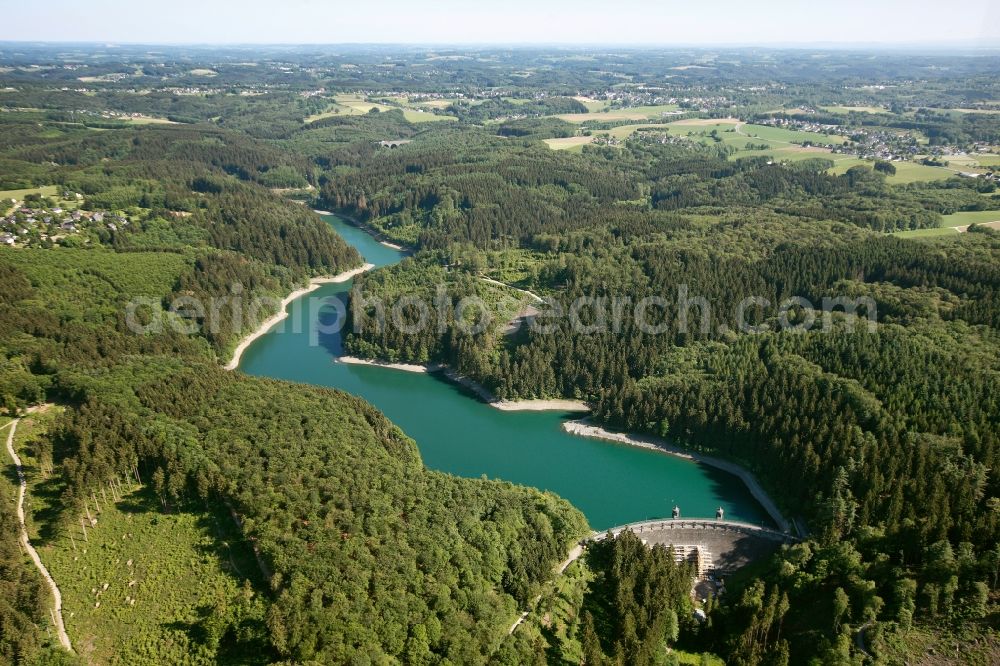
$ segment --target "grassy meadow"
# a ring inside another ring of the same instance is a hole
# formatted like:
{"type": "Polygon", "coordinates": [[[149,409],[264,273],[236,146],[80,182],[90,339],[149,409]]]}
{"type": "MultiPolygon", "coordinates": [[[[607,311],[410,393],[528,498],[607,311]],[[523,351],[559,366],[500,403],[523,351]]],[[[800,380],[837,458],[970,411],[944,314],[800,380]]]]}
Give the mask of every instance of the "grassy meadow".
{"type": "Polygon", "coordinates": [[[859,112],[877,114],[890,114],[889,110],[882,107],[870,106],[824,106],[819,108],[830,113],[841,114],[848,114],[852,112],[859,112]]]}
{"type": "MultiPolygon", "coordinates": [[[[363,115],[368,113],[374,108],[381,112],[394,110],[398,107],[380,103],[367,102],[363,97],[355,95],[336,95],[334,101],[326,111],[306,117],[304,122],[308,124],[323,119],[340,115],[363,115]]],[[[416,123],[455,120],[453,116],[438,115],[427,111],[408,109],[401,109],[407,122],[416,123]]],[[[421,106],[433,107],[432,102],[421,106]]],[[[445,100],[434,100],[439,103],[445,100]]]]}
{"type": "MultiPolygon", "coordinates": [[[[955,171],[946,168],[929,166],[914,162],[892,162],[896,169],[896,174],[887,177],[887,182],[895,184],[903,184],[922,181],[944,180],[955,176],[955,171]]],[[[838,162],[834,168],[832,173],[845,173],[850,167],[860,164],[872,165],[871,161],[862,160],[858,158],[838,162]]]]}
{"type": "Polygon", "coordinates": [[[551,148],[555,150],[566,150],[578,152],[582,150],[582,146],[591,143],[595,138],[595,136],[575,136],[571,137],[545,139],[544,142],[551,148]]]}
{"type": "Polygon", "coordinates": [[[31,188],[10,190],[0,190],[0,201],[12,199],[23,200],[26,195],[31,194],[38,194],[45,197],[57,198],[59,194],[59,187],[54,185],[31,188]]]}
{"type": "Polygon", "coordinates": [[[595,100],[587,97],[579,96],[575,96],[574,99],[584,105],[587,109],[589,113],[595,113],[600,112],[606,109],[610,106],[610,101],[606,100],[595,100]]]}
{"type": "MultiPolygon", "coordinates": [[[[710,133],[714,131],[720,142],[735,149],[732,158],[767,155],[776,161],[797,161],[820,157],[835,162],[831,173],[840,174],[857,165],[872,165],[871,161],[862,159],[850,154],[832,153],[821,145],[804,146],[805,141],[817,144],[840,144],[846,137],[761,125],[739,123],[736,119],[683,119],[665,123],[640,123],[620,126],[607,130],[595,131],[593,136],[579,136],[544,140],[551,149],[579,152],[583,146],[592,142],[595,136],[608,136],[623,140],[639,130],[647,128],[665,128],[673,135],[700,141],[707,144],[716,142],[710,133]],[[747,150],[746,145],[751,144],[766,144],[769,148],[762,150],[747,150]]],[[[914,162],[893,162],[897,172],[886,180],[892,184],[903,184],[922,181],[943,180],[954,176],[961,167],[1000,166],[1000,155],[974,155],[965,162],[956,159],[953,167],[933,167],[914,162]]],[[[581,123],[576,118],[595,120],[602,117],[612,120],[609,116],[618,112],[588,114],[566,114],[556,117],[581,123]]]]}
{"type": "Polygon", "coordinates": [[[975,224],[990,223],[1000,221],[1000,210],[988,210],[986,211],[968,211],[955,213],[943,216],[942,227],[954,227],[975,224]]]}
{"type": "MultiPolygon", "coordinates": [[[[108,487],[96,493],[88,508],[93,519],[84,540],[83,528],[71,517],[60,516],[56,510],[63,487],[52,472],[53,460],[60,460],[60,451],[45,454],[39,444],[64,410],[52,405],[21,420],[15,438],[15,447],[22,460],[28,483],[26,513],[29,535],[62,594],[64,623],[76,651],[88,663],[158,664],[163,663],[215,664],[215,656],[225,653],[203,643],[205,621],[217,607],[257,594],[243,582],[263,583],[254,555],[230,517],[223,512],[200,511],[200,507],[172,507],[166,514],[153,490],[133,482],[125,483],[118,502],[108,487]]],[[[265,655],[237,655],[240,663],[255,663],[265,655]]],[[[10,478],[6,473],[2,496],[6,499],[10,478]]]]}
{"type": "Polygon", "coordinates": [[[903,231],[892,234],[904,238],[921,238],[947,236],[953,235],[958,233],[957,229],[950,227],[941,227],[937,228],[929,228],[903,231]]]}
{"type": "MultiPolygon", "coordinates": [[[[561,114],[554,116],[568,122],[579,123],[590,121],[607,121],[659,119],[663,117],[663,113],[678,111],[677,105],[657,105],[655,106],[643,106],[618,109],[611,109],[606,107],[587,113],[561,114]]],[[[589,109],[590,105],[583,102],[589,109]]]]}

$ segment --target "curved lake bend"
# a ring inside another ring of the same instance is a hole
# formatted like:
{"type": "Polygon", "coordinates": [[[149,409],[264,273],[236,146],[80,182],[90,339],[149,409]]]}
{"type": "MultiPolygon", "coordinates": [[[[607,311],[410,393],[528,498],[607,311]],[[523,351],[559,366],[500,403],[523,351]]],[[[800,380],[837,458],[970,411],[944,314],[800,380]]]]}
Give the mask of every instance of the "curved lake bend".
{"type": "MultiPolygon", "coordinates": [[[[320,334],[317,321],[309,322],[310,302],[329,297],[344,299],[349,283],[325,285],[289,305],[289,317],[251,345],[243,355],[239,368],[249,374],[338,388],[363,398],[375,405],[417,442],[426,466],[461,476],[498,478],[558,493],[582,510],[595,530],[669,514],[674,502],[680,506],[683,517],[714,517],[717,506],[725,507],[726,518],[770,525],[770,519],[739,479],[721,470],[654,451],[570,435],[562,430],[561,423],[569,415],[550,412],[504,412],[482,403],[460,387],[438,376],[335,362],[341,351],[340,334],[320,334]]],[[[334,229],[369,261],[379,267],[398,262],[402,254],[375,241],[370,235],[334,216],[324,216],[334,229]]],[[[334,307],[326,306],[319,320],[336,319],[334,307]]]]}

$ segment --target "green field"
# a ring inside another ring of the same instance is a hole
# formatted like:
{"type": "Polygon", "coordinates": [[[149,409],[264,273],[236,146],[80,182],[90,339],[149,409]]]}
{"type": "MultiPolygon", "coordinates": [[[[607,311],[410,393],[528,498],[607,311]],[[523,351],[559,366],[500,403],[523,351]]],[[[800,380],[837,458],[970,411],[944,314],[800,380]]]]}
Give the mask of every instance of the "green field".
{"type": "Polygon", "coordinates": [[[404,118],[409,122],[418,123],[444,121],[452,121],[457,119],[453,116],[434,114],[434,113],[410,109],[403,109],[404,118]]]}
{"type": "MultiPolygon", "coordinates": [[[[831,153],[823,147],[807,147],[799,144],[806,141],[823,144],[830,143],[841,143],[846,138],[839,135],[828,135],[761,125],[748,124],[740,125],[737,131],[733,131],[737,124],[736,120],[686,119],[667,124],[672,134],[700,140],[705,143],[715,142],[709,135],[714,129],[722,143],[737,148],[734,158],[767,155],[778,161],[796,161],[819,157],[831,160],[835,163],[832,173],[837,174],[845,173],[849,168],[861,164],[871,166],[872,162],[861,159],[849,154],[831,153]],[[764,143],[770,147],[765,150],[745,150],[746,143],[764,143]]],[[[941,167],[933,167],[913,162],[894,162],[897,172],[886,180],[891,183],[902,184],[921,181],[942,180],[955,176],[957,170],[941,167]]]]}
{"type": "Polygon", "coordinates": [[[582,148],[582,146],[590,143],[594,140],[595,136],[575,136],[573,137],[557,138],[545,139],[544,142],[551,148],[555,150],[566,150],[579,152],[582,148]]]}
{"type": "Polygon", "coordinates": [[[949,157],[949,162],[976,167],[1000,167],[1000,155],[992,154],[971,154],[963,158],[949,157]]]}
{"type": "Polygon", "coordinates": [[[948,110],[950,111],[962,114],[1000,114],[1000,110],[994,109],[985,109],[963,108],[954,108],[948,110]]]}
{"type": "Polygon", "coordinates": [[[942,227],[953,227],[981,223],[995,222],[1000,220],[1000,210],[989,210],[987,211],[979,211],[959,212],[943,216],[942,227]]]}
{"type": "Polygon", "coordinates": [[[895,162],[893,163],[897,170],[896,174],[888,178],[888,182],[895,183],[906,183],[922,181],[944,180],[952,177],[956,175],[955,171],[941,167],[934,167],[921,164],[914,162],[895,162]]]}
{"type": "Polygon", "coordinates": [[[12,208],[11,199],[15,199],[20,202],[23,202],[25,196],[29,194],[36,194],[53,199],[58,204],[66,208],[75,208],[80,204],[75,198],[67,200],[61,198],[61,190],[59,186],[54,185],[31,188],[0,191],[0,215],[6,214],[12,208]]]}
{"type": "Polygon", "coordinates": [[[741,124],[731,119],[686,119],[667,124],[672,134],[699,140],[707,145],[716,142],[709,134],[715,130],[722,143],[735,149],[734,158],[766,155],[777,161],[798,161],[811,158],[822,157],[838,163],[848,163],[844,170],[862,161],[850,155],[830,153],[827,149],[816,146],[803,146],[804,141],[819,144],[840,143],[846,139],[842,136],[822,134],[761,125],[741,124]],[[749,150],[745,148],[748,143],[769,145],[767,150],[749,150]]]}
{"type": "Polygon", "coordinates": [[[252,554],[229,517],[176,510],[162,514],[156,495],[145,488],[124,496],[119,503],[102,502],[97,525],[88,530],[88,541],[84,541],[77,526],[72,542],[65,531],[42,549],[41,555],[61,589],[64,606],[64,622],[75,648],[91,663],[214,663],[212,651],[198,640],[203,624],[220,605],[232,604],[241,594],[242,578],[260,574],[252,554]]]}
{"type": "Polygon", "coordinates": [[[953,213],[942,217],[942,222],[940,228],[923,229],[898,232],[895,234],[902,237],[925,237],[948,236],[963,231],[959,227],[966,227],[973,224],[988,224],[993,227],[1000,226],[1000,210],[990,210],[986,211],[972,211],[953,213]]]}
{"type": "Polygon", "coordinates": [[[760,125],[747,124],[741,126],[738,135],[746,135],[756,142],[761,141],[773,144],[788,145],[809,141],[814,143],[827,144],[840,144],[848,138],[840,135],[832,135],[760,125]]]}
{"type": "MultiPolygon", "coordinates": [[[[407,103],[408,105],[431,109],[443,109],[462,100],[458,98],[447,98],[445,99],[438,99],[423,101],[411,101],[407,99],[404,99],[403,103],[407,103]]],[[[478,102],[467,100],[465,100],[474,104],[478,102]]]]}
{"type": "Polygon", "coordinates": [[[939,228],[933,228],[910,230],[900,232],[896,232],[892,235],[907,238],[936,237],[953,235],[958,233],[956,229],[949,227],[943,227],[939,228]]]}
{"type": "MultiPolygon", "coordinates": [[[[913,162],[892,162],[896,169],[896,174],[887,177],[887,182],[895,184],[903,184],[922,181],[945,180],[956,175],[955,171],[941,167],[933,167],[913,162]]],[[[871,161],[862,160],[858,158],[852,158],[853,161],[846,160],[837,163],[832,172],[837,173],[844,173],[852,166],[859,164],[873,165],[871,161]]]]}
{"type": "Polygon", "coordinates": [[[121,120],[137,125],[160,124],[178,124],[166,118],[150,117],[145,117],[131,118],[121,118],[121,120]]]}
{"type": "MultiPolygon", "coordinates": [[[[339,95],[335,97],[335,102],[324,112],[309,116],[303,121],[307,124],[326,118],[341,115],[363,115],[376,108],[380,111],[388,111],[398,108],[390,105],[368,102],[359,96],[351,95],[339,95]]],[[[415,123],[456,120],[454,116],[438,115],[430,112],[410,109],[402,109],[403,115],[408,122],[415,123]]],[[[433,106],[434,103],[429,103],[423,106],[433,106]]]]}
{"type": "MultiPolygon", "coordinates": [[[[242,590],[244,579],[262,582],[255,558],[228,514],[193,513],[177,508],[166,514],[154,492],[142,486],[127,484],[117,504],[108,487],[97,491],[88,508],[97,523],[88,527],[86,541],[78,521],[62,518],[51,509],[58,505],[62,486],[48,463],[40,466],[36,446],[64,409],[53,406],[21,420],[15,441],[29,485],[26,503],[30,537],[62,593],[64,623],[76,651],[89,663],[216,663],[214,649],[202,644],[205,622],[214,608],[239,602],[241,595],[256,596],[252,589],[242,590]]],[[[255,656],[241,655],[252,664],[255,656]]]]}
{"type": "Polygon", "coordinates": [[[598,133],[617,138],[624,138],[630,136],[637,131],[644,128],[668,128],[670,124],[664,123],[643,123],[645,124],[624,125],[615,127],[607,131],[598,133]]]}
{"type": "Polygon", "coordinates": [[[607,109],[589,113],[561,114],[554,116],[568,122],[579,123],[590,121],[609,121],[634,120],[661,119],[664,112],[672,112],[678,110],[677,105],[657,105],[655,106],[642,106],[618,109],[607,109]]]}
{"type": "MultiPolygon", "coordinates": [[[[52,516],[53,507],[58,505],[58,488],[41,489],[46,486],[45,482],[54,470],[54,464],[48,459],[42,468],[35,456],[35,442],[42,437],[62,414],[65,410],[62,406],[44,405],[39,411],[23,418],[18,425],[14,442],[15,449],[19,454],[27,480],[31,484],[25,503],[25,522],[29,537],[35,546],[43,545],[39,540],[43,527],[52,516]]],[[[3,451],[4,463],[10,462],[7,452],[3,451]]]]}
{"type": "Polygon", "coordinates": [[[26,195],[31,194],[39,194],[46,197],[57,197],[59,193],[59,187],[54,185],[33,188],[10,190],[4,190],[0,191],[0,200],[11,199],[23,200],[26,195]]]}
{"type": "Polygon", "coordinates": [[[888,114],[891,112],[885,108],[872,106],[825,106],[820,108],[828,112],[838,114],[847,114],[851,112],[862,112],[876,114],[888,114]]]}
{"type": "Polygon", "coordinates": [[[606,100],[595,100],[590,98],[578,96],[574,98],[586,107],[589,113],[596,113],[604,110],[610,105],[610,101],[606,100]]]}

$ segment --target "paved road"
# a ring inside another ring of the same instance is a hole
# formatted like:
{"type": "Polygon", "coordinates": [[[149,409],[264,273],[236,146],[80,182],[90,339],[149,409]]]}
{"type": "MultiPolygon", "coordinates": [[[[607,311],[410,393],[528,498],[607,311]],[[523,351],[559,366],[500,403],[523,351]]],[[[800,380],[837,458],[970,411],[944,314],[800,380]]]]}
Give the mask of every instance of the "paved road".
{"type": "Polygon", "coordinates": [[[13,439],[20,419],[15,419],[5,426],[10,428],[6,442],[8,452],[16,467],[19,483],[17,507],[17,514],[21,529],[20,541],[49,587],[54,601],[54,616],[59,641],[65,650],[72,652],[72,646],[64,625],[62,613],[62,600],[60,590],[42,562],[37,552],[31,544],[29,540],[25,524],[23,503],[27,487],[21,461],[14,448],[13,439]]]}

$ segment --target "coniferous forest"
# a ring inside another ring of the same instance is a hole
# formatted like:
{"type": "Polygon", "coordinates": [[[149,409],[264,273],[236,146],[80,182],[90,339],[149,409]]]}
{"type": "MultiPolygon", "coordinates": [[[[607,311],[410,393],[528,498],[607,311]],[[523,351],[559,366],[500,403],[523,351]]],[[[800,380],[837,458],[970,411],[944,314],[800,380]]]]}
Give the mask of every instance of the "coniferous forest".
{"type": "Polygon", "coordinates": [[[28,533],[56,578],[99,544],[95,506],[117,505],[124,522],[146,515],[152,534],[188,514],[197,537],[226,551],[191,550],[164,565],[164,607],[189,609],[168,623],[140,603],[134,615],[176,641],[116,642],[116,624],[141,621],[100,613],[97,577],[71,656],[53,639],[50,591],[18,544],[17,476],[5,453],[0,492],[0,663],[166,663],[182,655],[193,663],[463,664],[471,663],[758,664],[912,663],[946,646],[948,663],[996,663],[1000,652],[1000,267],[999,218],[1000,58],[832,53],[808,63],[793,52],[726,51],[714,67],[692,67],[683,50],[587,55],[602,65],[527,47],[447,60],[393,49],[165,49],[86,47],[89,65],[50,46],[0,46],[0,425],[20,416],[16,440],[29,475],[28,533]],[[333,211],[409,254],[402,262],[355,277],[351,300],[369,304],[415,297],[456,306],[469,296],[484,300],[493,317],[477,329],[455,313],[419,330],[379,322],[373,305],[352,310],[343,346],[350,355],[398,363],[441,363],[502,401],[567,398],[588,403],[593,421],[610,429],[654,436],[749,468],[795,527],[796,540],[730,576],[718,597],[692,595],[692,567],[630,533],[596,542],[560,576],[553,570],[591,529],[580,510],[550,492],[485,478],[461,478],[426,468],[414,441],[370,404],[346,392],[223,371],[240,340],[276,311],[270,306],[250,320],[228,307],[196,313],[169,311],[176,301],[282,297],[311,280],[359,268],[364,260],[313,209],[333,211]],[[196,560],[219,566],[219,595],[186,587],[179,572],[196,560]],[[535,323],[511,326],[528,293],[535,323]]]}

